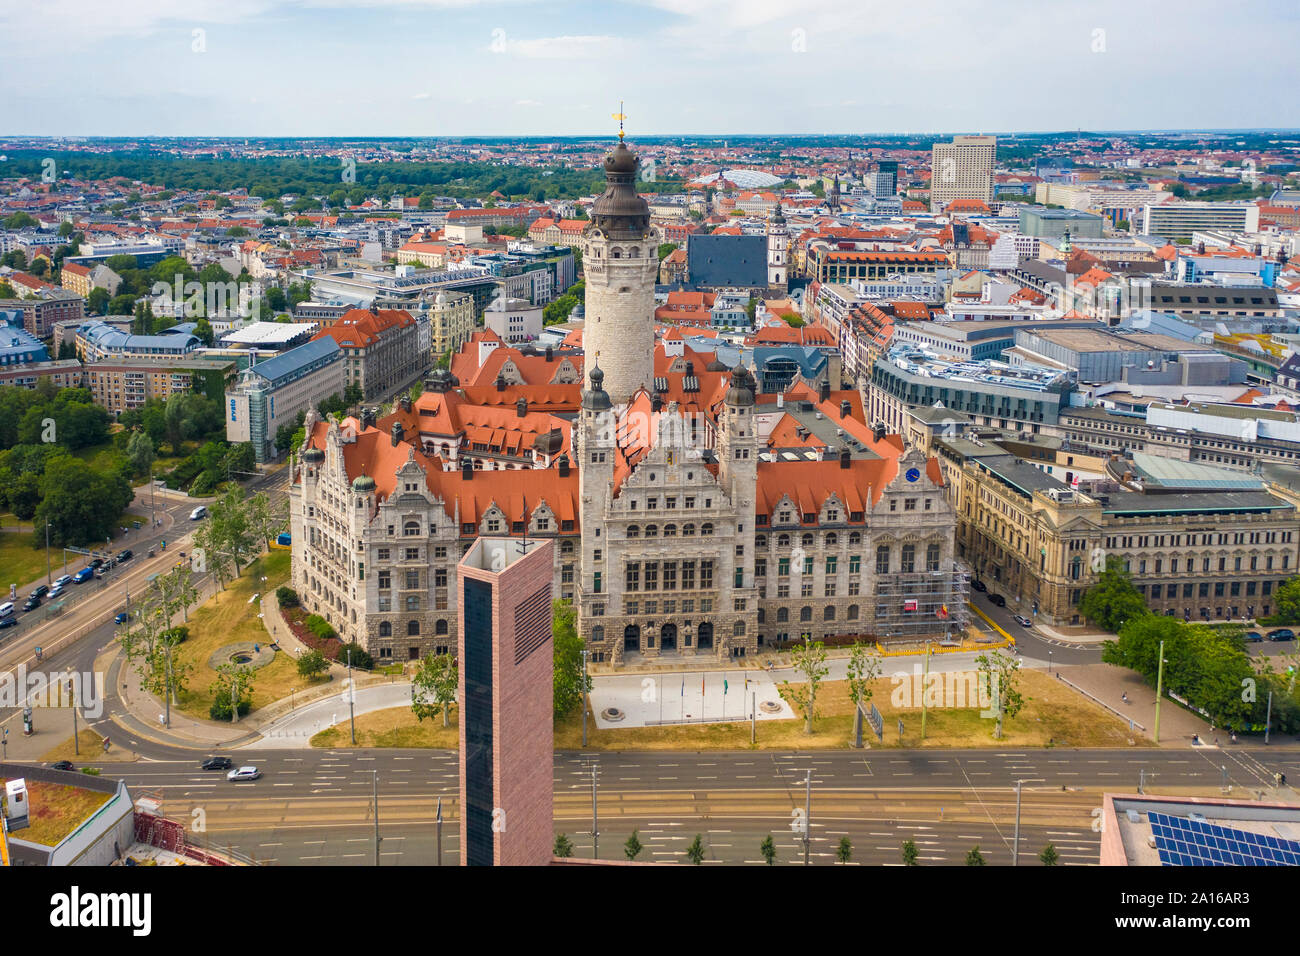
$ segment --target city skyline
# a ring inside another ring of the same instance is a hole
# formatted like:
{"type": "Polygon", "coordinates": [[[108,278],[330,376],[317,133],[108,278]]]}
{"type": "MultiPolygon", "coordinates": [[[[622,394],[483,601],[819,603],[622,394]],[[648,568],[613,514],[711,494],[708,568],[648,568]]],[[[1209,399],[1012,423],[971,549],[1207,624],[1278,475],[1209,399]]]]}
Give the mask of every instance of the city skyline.
{"type": "Polygon", "coordinates": [[[631,135],[742,135],[1079,128],[1142,129],[1158,114],[1161,128],[1274,128],[1300,125],[1300,113],[1266,92],[1284,86],[1298,19],[1294,7],[1270,1],[1251,4],[1252,17],[1209,2],[1186,4],[1179,18],[1116,3],[1091,4],[1086,10],[1048,9],[1013,0],[979,11],[967,5],[954,14],[923,4],[892,12],[889,19],[824,0],[804,4],[792,15],[783,4],[657,0],[626,4],[479,2],[475,0],[188,0],[161,10],[141,1],[118,5],[110,23],[81,0],[0,12],[5,33],[25,39],[0,83],[0,92],[12,105],[5,135],[166,136],[403,136],[596,135],[624,99],[631,135]],[[1167,62],[1152,55],[1155,43],[1184,62],[1221,62],[1225,49],[1251,52],[1192,96],[1172,96],[1167,62]],[[65,52],[63,82],[51,85],[37,69],[52,42],[65,52]]]}

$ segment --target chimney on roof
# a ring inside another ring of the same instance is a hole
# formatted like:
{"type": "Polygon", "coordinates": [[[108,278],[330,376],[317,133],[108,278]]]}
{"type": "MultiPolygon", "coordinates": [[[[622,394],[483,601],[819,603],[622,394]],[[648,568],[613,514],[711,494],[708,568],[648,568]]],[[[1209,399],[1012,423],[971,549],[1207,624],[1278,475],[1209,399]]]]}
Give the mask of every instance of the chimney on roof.
{"type": "Polygon", "coordinates": [[[849,469],[851,457],[848,447],[841,449],[839,457],[840,469],[849,469]]]}
{"type": "Polygon", "coordinates": [[[659,412],[662,408],[663,402],[662,395],[656,392],[651,399],[653,412],[659,412]]]}
{"type": "Polygon", "coordinates": [[[517,417],[522,418],[526,416],[528,411],[528,404],[526,398],[521,397],[516,400],[516,409],[517,417]]]}
{"type": "Polygon", "coordinates": [[[468,481],[472,479],[474,469],[472,459],[463,456],[462,461],[462,467],[461,471],[463,480],[468,481]]]}
{"type": "Polygon", "coordinates": [[[361,416],[361,424],[363,429],[375,426],[376,422],[375,409],[366,407],[362,409],[361,416]]]}
{"type": "Polygon", "coordinates": [[[393,447],[397,446],[403,441],[404,435],[404,428],[400,422],[394,422],[391,429],[391,443],[393,447]]]}
{"type": "Polygon", "coordinates": [[[829,380],[824,380],[820,383],[819,390],[819,401],[827,401],[830,397],[830,385],[829,380]]]}
{"type": "Polygon", "coordinates": [[[885,425],[881,422],[877,422],[873,429],[874,440],[878,442],[883,440],[887,433],[885,425]]]}
{"type": "Polygon", "coordinates": [[[563,478],[568,477],[570,472],[570,463],[567,455],[561,455],[558,460],[558,472],[560,477],[563,478]]]}
{"type": "Polygon", "coordinates": [[[841,418],[848,418],[851,412],[851,402],[847,399],[840,402],[840,414],[841,418]]]}
{"type": "Polygon", "coordinates": [[[409,395],[403,395],[399,402],[399,406],[402,411],[410,413],[412,407],[412,403],[409,395]]]}
{"type": "Polygon", "coordinates": [[[547,363],[551,363],[553,360],[553,347],[548,345],[545,351],[545,359],[547,363]]]}
{"type": "Polygon", "coordinates": [[[506,384],[504,377],[499,374],[495,382],[497,392],[505,392],[506,384]]]}

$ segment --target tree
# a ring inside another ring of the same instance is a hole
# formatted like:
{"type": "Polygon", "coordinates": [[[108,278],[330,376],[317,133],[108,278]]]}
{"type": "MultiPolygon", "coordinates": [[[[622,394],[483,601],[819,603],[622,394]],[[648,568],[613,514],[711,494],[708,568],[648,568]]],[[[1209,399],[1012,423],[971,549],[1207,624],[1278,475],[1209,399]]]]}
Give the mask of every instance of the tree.
{"type": "Polygon", "coordinates": [[[643,844],[640,842],[638,833],[635,829],[624,844],[624,851],[626,856],[629,861],[633,861],[644,848],[643,844]]]}
{"type": "Polygon", "coordinates": [[[818,686],[830,670],[826,665],[826,653],[822,642],[810,643],[806,640],[802,647],[796,648],[792,653],[792,667],[805,678],[801,684],[793,684],[788,680],[783,681],[784,694],[795,706],[805,719],[805,734],[811,734],[813,722],[816,715],[816,695],[818,686]]]}
{"type": "Polygon", "coordinates": [[[155,459],[153,442],[148,435],[140,431],[134,431],[127,443],[126,454],[135,476],[143,476],[149,474],[155,459]]]}
{"type": "Polygon", "coordinates": [[[670,254],[678,248],[677,243],[665,242],[658,245],[658,259],[661,262],[670,254]]]}
{"type": "Polygon", "coordinates": [[[685,852],[688,860],[695,865],[701,865],[705,856],[705,849],[702,840],[702,834],[696,834],[694,839],[685,852]]]}
{"type": "Polygon", "coordinates": [[[839,841],[836,852],[836,860],[841,864],[846,864],[850,862],[852,854],[852,845],[849,836],[842,836],[839,841]]]}
{"type": "Polygon", "coordinates": [[[1096,583],[1087,589],[1078,604],[1080,614],[1103,629],[1112,633],[1118,633],[1125,621],[1148,613],[1145,600],[1132,583],[1131,576],[1124,568],[1122,560],[1114,556],[1108,556],[1096,583]]]}
{"type": "Polygon", "coordinates": [[[855,705],[855,746],[861,746],[862,726],[865,710],[873,694],[871,682],[879,677],[882,667],[881,657],[876,651],[868,653],[867,648],[856,640],[851,651],[847,672],[847,680],[850,698],[855,705]]]}
{"type": "Polygon", "coordinates": [[[251,701],[253,689],[253,669],[246,666],[227,663],[216,667],[216,677],[209,689],[214,698],[209,710],[209,717],[214,720],[233,720],[235,709],[231,702],[237,700],[238,716],[245,716],[251,708],[251,701]]]}
{"type": "Polygon", "coordinates": [[[902,845],[902,857],[903,865],[908,866],[917,866],[919,862],[919,852],[914,841],[908,838],[902,845]]]}
{"type": "Polygon", "coordinates": [[[356,642],[351,642],[340,648],[337,660],[347,663],[350,658],[350,665],[353,669],[368,670],[374,670],[374,658],[356,642]]]}
{"type": "Polygon", "coordinates": [[[364,395],[363,390],[357,382],[350,382],[345,387],[343,394],[343,401],[349,407],[355,406],[364,400],[364,395]]]}
{"type": "Polygon", "coordinates": [[[419,722],[442,713],[444,729],[449,726],[449,714],[457,695],[459,674],[457,662],[451,653],[424,656],[413,680],[411,709],[419,722]]]}
{"type": "Polygon", "coordinates": [[[573,853],[573,847],[566,834],[561,833],[557,837],[553,849],[553,855],[557,858],[563,859],[572,857],[573,853]]]}
{"type": "Polygon", "coordinates": [[[977,667],[980,674],[980,688],[988,688],[988,694],[994,708],[996,720],[994,734],[995,739],[1001,739],[1005,718],[1015,718],[1023,705],[1023,698],[1016,686],[1016,675],[1020,667],[1021,659],[996,651],[979,655],[976,659],[977,667]]]}
{"type": "Polygon", "coordinates": [[[198,316],[193,334],[201,340],[206,347],[212,347],[215,340],[215,332],[206,316],[198,316]]]}
{"type": "Polygon", "coordinates": [[[985,866],[986,862],[980,851],[979,847],[977,844],[967,853],[965,862],[967,866],[985,866]]]}
{"type": "Polygon", "coordinates": [[[566,600],[558,600],[553,603],[553,641],[554,645],[553,706],[555,716],[559,717],[569,713],[582,701],[584,694],[590,691],[591,685],[590,676],[584,677],[582,653],[584,643],[576,630],[576,615],[571,603],[566,600]]]}
{"type": "Polygon", "coordinates": [[[760,853],[763,857],[767,865],[773,865],[777,854],[776,849],[772,835],[768,834],[763,840],[760,845],[760,853]]]}
{"type": "Polygon", "coordinates": [[[1280,584],[1275,591],[1275,599],[1276,613],[1268,620],[1268,624],[1283,625],[1300,624],[1300,577],[1292,577],[1280,584]]]}
{"type": "Polygon", "coordinates": [[[54,456],[48,462],[40,482],[41,500],[34,512],[33,544],[44,545],[46,521],[50,524],[49,540],[53,546],[76,545],[107,539],[117,527],[119,518],[134,497],[134,493],[128,481],[119,474],[97,472],[87,467],[81,460],[68,456],[54,456]]]}
{"type": "Polygon", "coordinates": [[[307,680],[313,680],[328,670],[329,662],[319,650],[313,649],[300,655],[297,661],[297,669],[299,676],[307,680]]]}
{"type": "Polygon", "coordinates": [[[1046,866],[1056,866],[1059,862],[1059,856],[1057,851],[1053,844],[1049,843],[1039,854],[1040,861],[1046,866]]]}

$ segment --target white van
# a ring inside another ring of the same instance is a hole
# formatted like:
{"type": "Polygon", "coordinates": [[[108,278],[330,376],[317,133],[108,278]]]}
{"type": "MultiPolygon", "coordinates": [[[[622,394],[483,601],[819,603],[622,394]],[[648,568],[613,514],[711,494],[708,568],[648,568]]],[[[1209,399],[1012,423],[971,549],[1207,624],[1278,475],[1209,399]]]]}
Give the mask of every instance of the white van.
{"type": "Polygon", "coordinates": [[[6,602],[0,605],[0,619],[8,617],[14,614],[15,606],[13,602],[6,602]]]}
{"type": "Polygon", "coordinates": [[[190,516],[190,520],[193,521],[201,520],[207,516],[206,506],[199,506],[192,510],[190,516]]]}

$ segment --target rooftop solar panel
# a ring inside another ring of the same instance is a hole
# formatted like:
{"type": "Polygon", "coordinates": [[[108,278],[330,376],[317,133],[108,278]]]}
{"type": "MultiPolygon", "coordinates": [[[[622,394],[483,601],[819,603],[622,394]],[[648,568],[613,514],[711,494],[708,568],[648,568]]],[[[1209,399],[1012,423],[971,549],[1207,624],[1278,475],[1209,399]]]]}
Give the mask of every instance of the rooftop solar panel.
{"type": "Polygon", "coordinates": [[[1271,836],[1152,811],[1148,814],[1159,857],[1163,865],[1190,866],[1218,865],[1257,866],[1300,865],[1300,843],[1271,836]]]}

